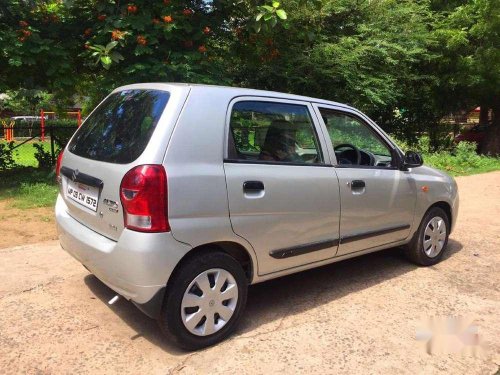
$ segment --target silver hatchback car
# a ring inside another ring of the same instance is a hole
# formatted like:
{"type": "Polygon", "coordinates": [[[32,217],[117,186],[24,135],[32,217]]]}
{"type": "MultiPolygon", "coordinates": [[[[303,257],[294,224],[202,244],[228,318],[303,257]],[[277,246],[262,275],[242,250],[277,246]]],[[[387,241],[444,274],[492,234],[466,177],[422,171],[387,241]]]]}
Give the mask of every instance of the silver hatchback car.
{"type": "Polygon", "coordinates": [[[185,348],[195,349],[218,343],[234,330],[244,310],[248,285],[387,248],[402,246],[412,262],[427,266],[440,262],[457,217],[458,205],[457,185],[449,175],[423,165],[420,155],[414,152],[404,153],[377,125],[361,112],[349,106],[324,100],[281,93],[237,88],[185,84],[149,83],[120,87],[103,100],[74,135],[58,160],[57,173],[60,189],[55,210],[61,246],[104,283],[153,318],[185,348]]]}

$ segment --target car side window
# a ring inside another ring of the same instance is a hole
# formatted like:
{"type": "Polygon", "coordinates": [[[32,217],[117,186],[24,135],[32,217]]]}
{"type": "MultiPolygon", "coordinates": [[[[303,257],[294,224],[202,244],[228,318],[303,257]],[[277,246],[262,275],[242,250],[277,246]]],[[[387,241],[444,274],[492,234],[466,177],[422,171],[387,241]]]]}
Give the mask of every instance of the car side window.
{"type": "Polygon", "coordinates": [[[228,148],[228,159],[261,162],[272,162],[298,164],[318,164],[324,161],[311,117],[307,106],[275,102],[255,101],[241,101],[234,104],[231,115],[228,148]]]}
{"type": "Polygon", "coordinates": [[[391,150],[363,121],[351,115],[344,113],[326,109],[319,109],[333,145],[338,164],[341,165],[389,167],[393,165],[392,161],[391,150]]]}

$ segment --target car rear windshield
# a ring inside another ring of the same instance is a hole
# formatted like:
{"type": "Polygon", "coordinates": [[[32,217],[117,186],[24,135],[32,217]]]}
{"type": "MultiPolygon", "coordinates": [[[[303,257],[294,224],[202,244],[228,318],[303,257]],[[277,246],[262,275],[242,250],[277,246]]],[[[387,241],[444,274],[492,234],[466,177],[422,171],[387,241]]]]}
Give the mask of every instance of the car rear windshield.
{"type": "Polygon", "coordinates": [[[68,147],[69,151],[82,157],[100,161],[123,164],[130,163],[139,157],[146,147],[170,97],[168,92],[156,90],[125,90],[111,95],[102,103],[95,110],[86,120],[82,126],[76,133],[68,147]]]}

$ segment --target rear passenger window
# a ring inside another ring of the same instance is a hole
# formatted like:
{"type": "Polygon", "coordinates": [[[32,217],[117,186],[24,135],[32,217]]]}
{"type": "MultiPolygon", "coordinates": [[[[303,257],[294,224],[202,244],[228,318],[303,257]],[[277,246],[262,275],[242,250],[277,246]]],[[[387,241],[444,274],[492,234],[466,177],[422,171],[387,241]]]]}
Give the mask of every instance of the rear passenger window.
{"type": "Polygon", "coordinates": [[[102,103],[95,110],[76,133],[68,147],[69,151],[79,156],[100,161],[125,164],[134,161],[145,149],[170,97],[168,92],[157,90],[125,90],[111,95],[102,103]]]}
{"type": "Polygon", "coordinates": [[[313,164],[324,163],[316,133],[307,106],[272,102],[254,101],[241,101],[234,104],[231,115],[228,154],[229,159],[236,160],[289,163],[296,164],[313,164]]]}

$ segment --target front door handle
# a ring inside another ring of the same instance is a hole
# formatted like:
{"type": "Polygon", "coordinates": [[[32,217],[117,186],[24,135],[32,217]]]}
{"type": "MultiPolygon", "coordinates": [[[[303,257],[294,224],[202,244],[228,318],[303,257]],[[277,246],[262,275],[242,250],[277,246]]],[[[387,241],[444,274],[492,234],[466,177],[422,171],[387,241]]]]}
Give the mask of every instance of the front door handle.
{"type": "Polygon", "coordinates": [[[351,183],[351,189],[358,189],[365,188],[366,184],[365,185],[365,181],[361,180],[353,180],[351,183]]]}
{"type": "Polygon", "coordinates": [[[264,190],[264,185],[262,181],[245,181],[243,184],[243,190],[246,192],[258,192],[264,190]]]}

